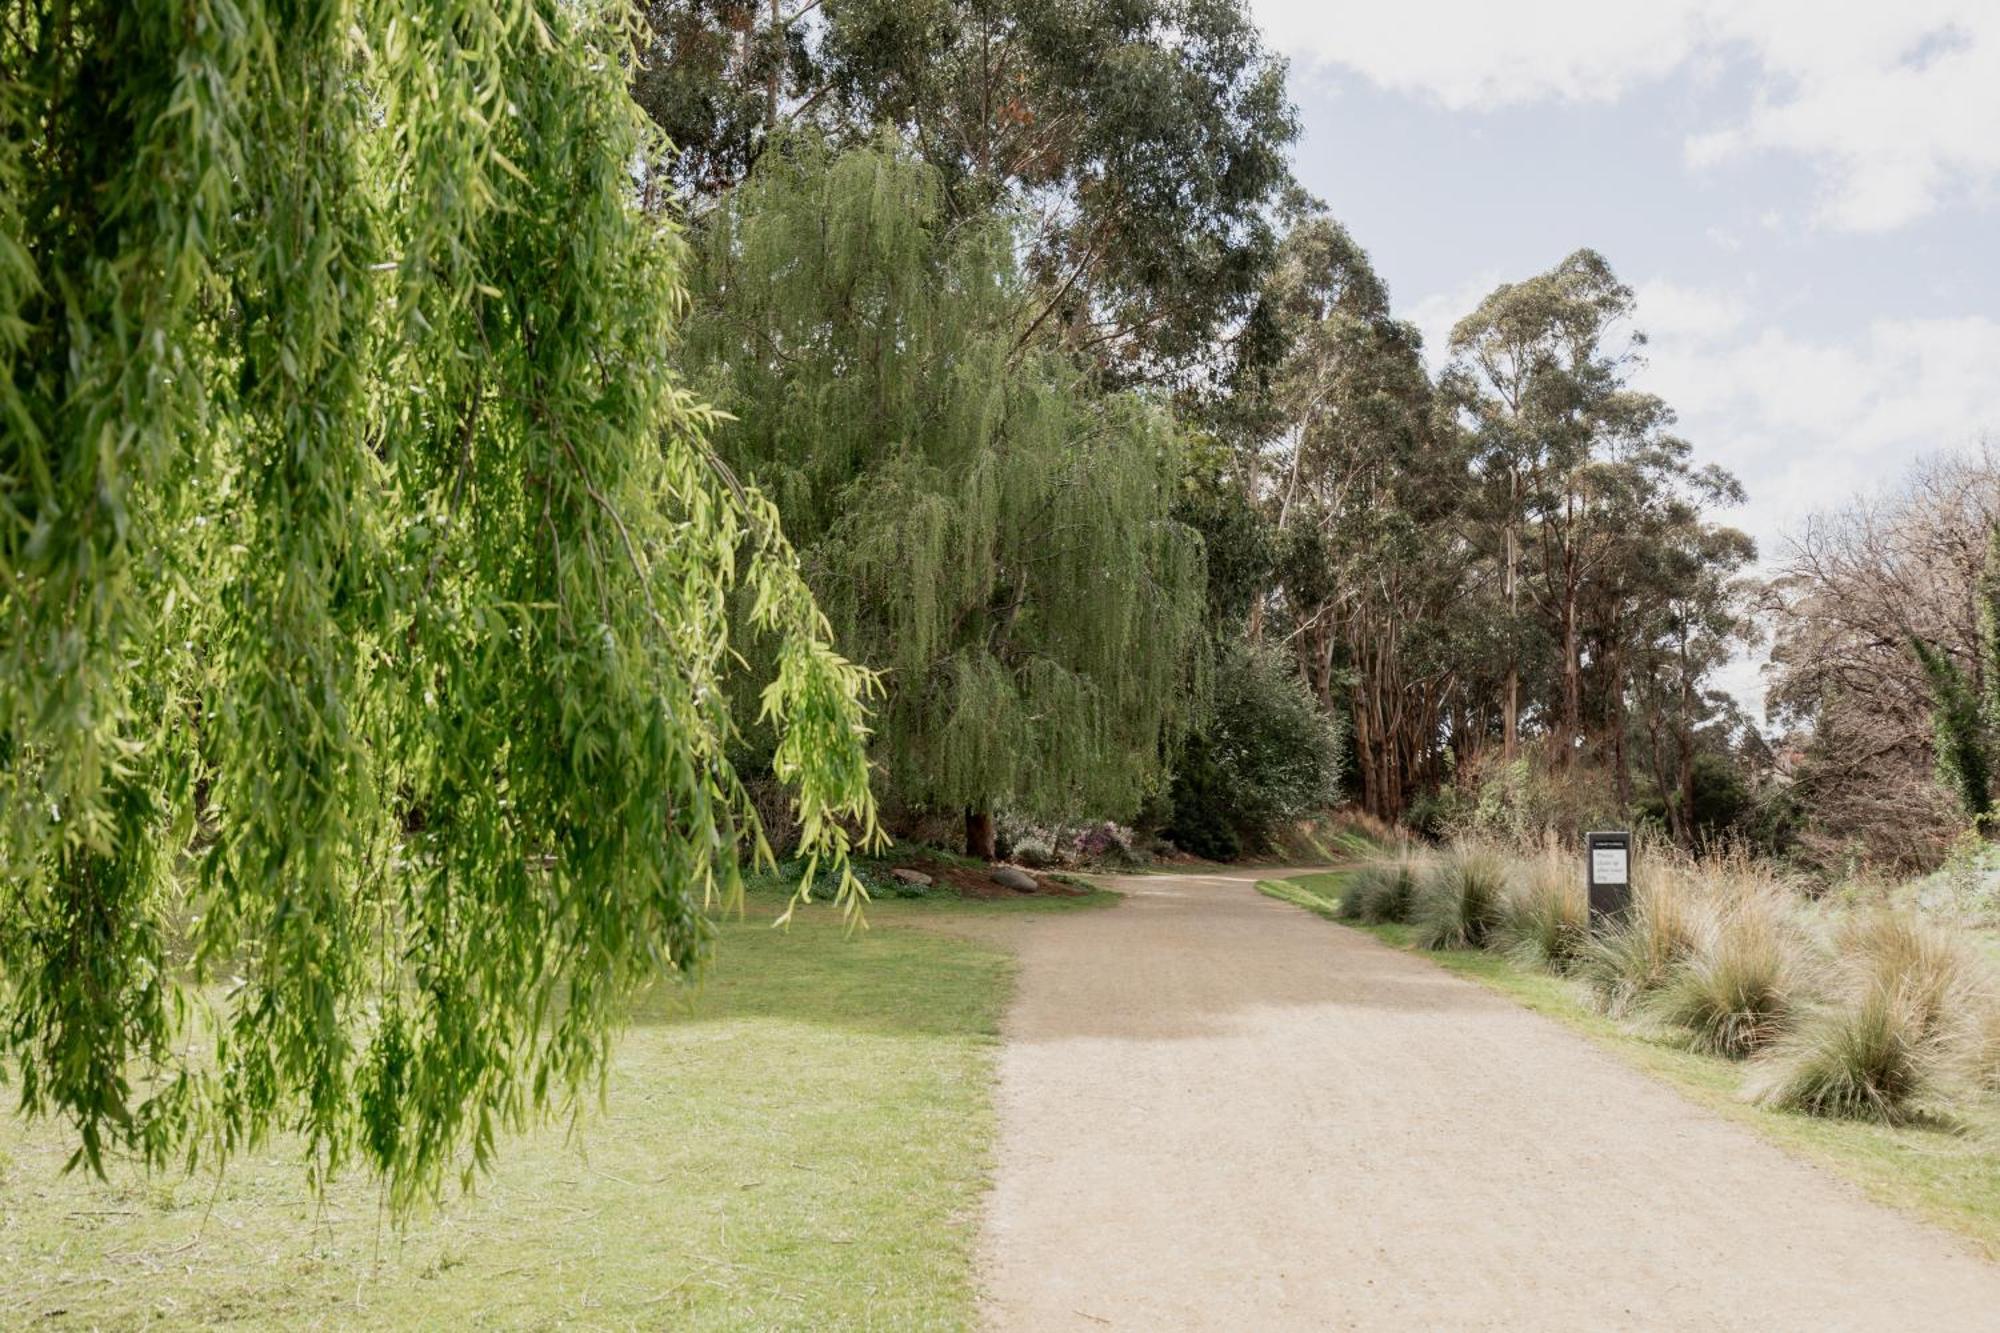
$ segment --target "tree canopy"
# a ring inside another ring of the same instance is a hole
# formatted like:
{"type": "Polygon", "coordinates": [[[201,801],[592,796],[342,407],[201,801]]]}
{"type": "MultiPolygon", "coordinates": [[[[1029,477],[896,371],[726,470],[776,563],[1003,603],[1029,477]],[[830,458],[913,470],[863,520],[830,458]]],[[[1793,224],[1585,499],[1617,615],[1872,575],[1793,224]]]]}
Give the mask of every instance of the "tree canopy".
{"type": "Polygon", "coordinates": [[[626,7],[545,0],[321,0],[287,5],[11,2],[0,25],[0,700],[0,1027],[27,1112],[67,1117],[89,1166],[117,1147],[154,1162],[223,1158],[279,1128],[300,1132],[317,1171],[357,1156],[386,1175],[399,1202],[492,1153],[497,1135],[600,1080],[610,1031],[637,987],[702,964],[705,900],[728,891],[756,822],[728,756],[731,589],[777,648],[762,701],[813,852],[843,861],[850,832],[872,830],[862,702],[870,677],[836,654],[769,500],[735,485],[708,453],[713,416],[674,374],[685,252],[670,221],[641,209],[637,181],[662,155],[626,88],[621,56],[636,38],[626,7]]]}
{"type": "Polygon", "coordinates": [[[1270,54],[1242,0],[784,0],[767,7],[745,0],[653,0],[644,7],[654,27],[636,62],[634,92],[680,148],[677,180],[694,196],[719,195],[743,179],[766,146],[801,128],[814,128],[838,147],[855,146],[889,127],[933,170],[946,213],[955,220],[1018,207],[1026,274],[1041,290],[1032,322],[1052,330],[1114,378],[1156,379],[1186,372],[1247,309],[1275,244],[1272,209],[1291,186],[1287,149],[1298,132],[1280,60],[1270,54]]]}
{"type": "Polygon", "coordinates": [[[688,351],[721,405],[739,417],[716,436],[731,463],[766,486],[782,508],[844,653],[885,671],[876,750],[890,792],[909,805],[980,812],[1129,814],[1157,776],[1166,747],[1191,714],[1191,674],[1205,596],[1201,540],[1172,516],[1181,448],[1165,410],[1137,395],[1099,391],[1035,326],[1035,294],[1015,264],[1020,223],[1004,211],[958,221],[948,213],[939,172],[890,140],[843,152],[803,139],[765,154],[752,178],[707,217],[688,351]]]}

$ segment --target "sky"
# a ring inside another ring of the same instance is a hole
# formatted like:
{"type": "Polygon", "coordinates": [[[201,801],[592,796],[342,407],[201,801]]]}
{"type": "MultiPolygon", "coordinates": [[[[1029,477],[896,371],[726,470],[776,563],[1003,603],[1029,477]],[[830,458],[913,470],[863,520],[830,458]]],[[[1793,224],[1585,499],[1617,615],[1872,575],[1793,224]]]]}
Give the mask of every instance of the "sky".
{"type": "MultiPolygon", "coordinates": [[[[1813,514],[1894,486],[1914,458],[2000,436],[2000,0],[1250,0],[1271,45],[1286,55],[1303,128],[1295,171],[1369,251],[1401,314],[1421,327],[1435,366],[1453,325],[1497,284],[1546,270],[1581,245],[1599,250],[1637,294],[1636,324],[1650,338],[1636,382],[1666,398],[1699,457],[1735,471],[1750,498],[1727,518],[1756,537],[1767,566],[1813,514]]],[[[1725,686],[1761,713],[1756,658],[1733,666],[1725,686]]]]}

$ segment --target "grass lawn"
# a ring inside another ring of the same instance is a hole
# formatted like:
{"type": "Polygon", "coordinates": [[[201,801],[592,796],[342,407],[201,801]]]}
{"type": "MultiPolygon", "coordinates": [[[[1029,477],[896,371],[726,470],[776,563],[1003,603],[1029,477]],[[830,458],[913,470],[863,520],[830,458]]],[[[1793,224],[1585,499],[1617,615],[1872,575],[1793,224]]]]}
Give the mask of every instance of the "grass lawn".
{"type": "MultiPolygon", "coordinates": [[[[1684,1050],[1668,1037],[1605,1017],[1589,1005],[1578,985],[1547,973],[1517,966],[1500,955],[1477,951],[1424,952],[1444,969],[1468,977],[1574,1029],[1608,1051],[1726,1117],[1803,1156],[1847,1177],[1880,1202],[1913,1211],[1973,1239],[1991,1258],[2000,1259],[2000,1116],[1990,1104],[1963,1107],[1955,1126],[1894,1128],[1759,1109],[1740,1100],[1741,1064],[1684,1050]]],[[[1262,891],[1331,919],[1337,911],[1343,875],[1332,873],[1259,883],[1262,891]]],[[[1409,926],[1354,926],[1394,946],[1415,951],[1409,926]]]]}
{"type": "Polygon", "coordinates": [[[871,905],[869,930],[847,938],[830,908],[806,908],[787,934],[769,929],[780,895],[754,893],[747,920],[723,924],[717,963],[698,995],[664,989],[646,1000],[619,1044],[606,1108],[591,1110],[573,1136],[565,1122],[504,1143],[497,1171],[399,1231],[381,1218],[376,1187],[358,1175],[336,1181],[322,1203],[310,1195],[289,1144],[237,1160],[222,1180],[115,1173],[110,1183],[58,1174],[65,1152],[59,1134],[6,1117],[0,1132],[0,1327],[241,1326],[283,1328],[958,1328],[972,1322],[974,1209],[988,1172],[995,1029],[1011,983],[1011,958],[994,948],[895,924],[910,917],[1103,905],[1117,895],[986,904],[934,899],[871,905]]]}

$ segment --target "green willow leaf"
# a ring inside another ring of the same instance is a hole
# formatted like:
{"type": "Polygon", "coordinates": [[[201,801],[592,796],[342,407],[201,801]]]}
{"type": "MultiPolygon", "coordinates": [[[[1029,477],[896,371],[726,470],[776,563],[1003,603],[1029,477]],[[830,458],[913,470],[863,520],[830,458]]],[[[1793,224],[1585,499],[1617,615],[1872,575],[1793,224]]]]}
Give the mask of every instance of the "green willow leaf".
{"type": "Polygon", "coordinates": [[[855,897],[844,863],[852,838],[877,836],[866,759],[869,674],[838,655],[769,502],[715,465],[706,439],[717,419],[675,377],[685,255],[676,224],[640,207],[663,152],[628,95],[619,58],[634,42],[628,5],[561,0],[7,1],[0,32],[0,889],[0,1034],[27,1112],[67,1119],[83,1166],[124,1151],[153,1164],[221,1159],[280,1130],[301,1134],[315,1180],[356,1158],[385,1175],[397,1207],[492,1159],[500,1134],[601,1089],[610,1037],[639,987],[700,968],[710,943],[703,905],[735,886],[739,848],[762,849],[753,807],[731,762],[731,605],[745,591],[782,664],[762,699],[810,846],[855,897]]]}

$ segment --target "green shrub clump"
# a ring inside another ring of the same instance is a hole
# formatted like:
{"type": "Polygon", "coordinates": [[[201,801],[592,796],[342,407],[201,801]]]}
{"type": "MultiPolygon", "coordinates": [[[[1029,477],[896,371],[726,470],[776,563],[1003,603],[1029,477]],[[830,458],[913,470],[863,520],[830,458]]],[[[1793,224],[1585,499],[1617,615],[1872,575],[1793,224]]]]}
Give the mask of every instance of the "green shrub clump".
{"type": "Polygon", "coordinates": [[[1230,860],[1243,853],[1265,850],[1282,826],[1330,803],[1339,784],[1344,722],[1322,710],[1288,658],[1270,649],[1239,645],[1225,652],[1216,667],[1213,708],[1206,723],[1188,739],[1175,772],[1167,836],[1182,849],[1214,860],[1230,860]]]}

